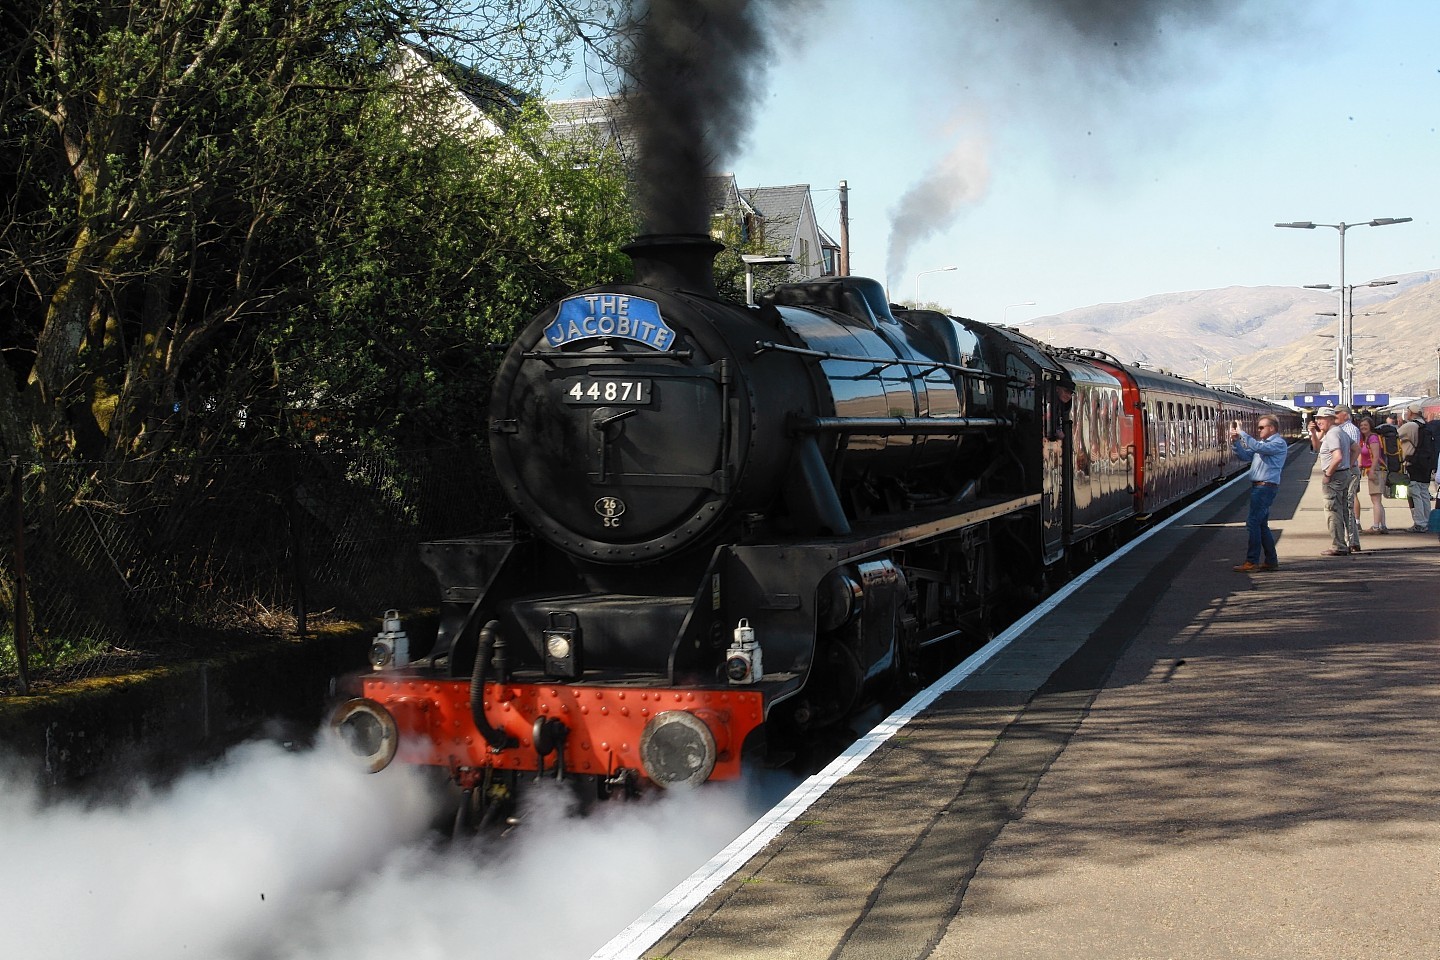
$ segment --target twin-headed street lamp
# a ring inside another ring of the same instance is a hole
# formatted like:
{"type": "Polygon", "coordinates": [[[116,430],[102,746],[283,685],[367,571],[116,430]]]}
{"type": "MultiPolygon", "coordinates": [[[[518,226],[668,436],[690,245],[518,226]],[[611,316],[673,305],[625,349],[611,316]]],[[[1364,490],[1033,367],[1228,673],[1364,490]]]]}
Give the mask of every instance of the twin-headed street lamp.
{"type": "Polygon", "coordinates": [[[1345,232],[1353,226],[1383,226],[1411,222],[1412,217],[1398,218],[1377,218],[1365,222],[1348,224],[1343,222],[1335,224],[1316,223],[1307,221],[1299,222],[1275,223],[1276,228],[1312,229],[1319,227],[1326,227],[1338,230],[1340,241],[1340,288],[1342,292],[1340,348],[1342,353],[1341,388],[1341,402],[1347,405],[1353,403],[1352,354],[1351,346],[1352,336],[1352,315],[1345,293],[1345,232]]]}
{"type": "MultiPolygon", "coordinates": [[[[1375,339],[1369,335],[1355,335],[1354,328],[1353,292],[1356,288],[1396,285],[1397,280],[1376,280],[1363,284],[1352,284],[1340,288],[1342,307],[1341,313],[1331,312],[1316,313],[1317,316],[1338,316],[1342,318],[1341,329],[1336,345],[1337,376],[1344,392],[1345,384],[1349,383],[1349,399],[1341,399],[1346,403],[1353,399],[1355,366],[1353,348],[1353,339],[1375,339]],[[1349,323],[1348,330],[1345,324],[1346,317],[1349,323]]],[[[1331,290],[1337,289],[1329,284],[1304,285],[1306,289],[1331,290]]],[[[1363,316],[1371,316],[1375,313],[1367,313],[1363,316]]]]}

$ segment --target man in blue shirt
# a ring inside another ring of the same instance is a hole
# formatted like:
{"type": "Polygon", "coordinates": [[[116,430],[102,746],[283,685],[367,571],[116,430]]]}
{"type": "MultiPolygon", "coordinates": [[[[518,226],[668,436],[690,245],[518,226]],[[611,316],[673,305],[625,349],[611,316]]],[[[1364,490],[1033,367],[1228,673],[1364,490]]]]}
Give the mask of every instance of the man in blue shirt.
{"type": "Polygon", "coordinates": [[[1244,573],[1272,571],[1278,568],[1275,539],[1268,523],[1270,510],[1278,492],[1278,485],[1288,452],[1288,444],[1279,433],[1278,419],[1266,413],[1257,419],[1258,437],[1252,437],[1241,428],[1238,421],[1231,423],[1230,438],[1235,455],[1239,458],[1251,457],[1250,480],[1252,485],[1247,527],[1249,538],[1246,561],[1232,569],[1244,573]]]}

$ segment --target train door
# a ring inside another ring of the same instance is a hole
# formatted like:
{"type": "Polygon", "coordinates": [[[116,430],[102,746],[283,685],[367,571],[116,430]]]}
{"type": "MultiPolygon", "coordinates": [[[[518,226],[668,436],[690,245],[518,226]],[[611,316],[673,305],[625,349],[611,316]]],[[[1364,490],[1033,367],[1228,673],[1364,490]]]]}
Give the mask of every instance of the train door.
{"type": "Polygon", "coordinates": [[[1068,507],[1070,500],[1070,478],[1067,466],[1071,461],[1072,404],[1075,386],[1047,376],[1041,393],[1043,406],[1042,473],[1043,477],[1041,508],[1043,550],[1046,565],[1056,562],[1062,557],[1070,526],[1068,507]]]}
{"type": "Polygon", "coordinates": [[[1142,421],[1142,429],[1145,439],[1144,466],[1144,484],[1141,501],[1141,513],[1153,499],[1158,486],[1159,464],[1159,427],[1156,411],[1161,404],[1155,401],[1153,409],[1150,401],[1146,401],[1141,407],[1142,421]]]}

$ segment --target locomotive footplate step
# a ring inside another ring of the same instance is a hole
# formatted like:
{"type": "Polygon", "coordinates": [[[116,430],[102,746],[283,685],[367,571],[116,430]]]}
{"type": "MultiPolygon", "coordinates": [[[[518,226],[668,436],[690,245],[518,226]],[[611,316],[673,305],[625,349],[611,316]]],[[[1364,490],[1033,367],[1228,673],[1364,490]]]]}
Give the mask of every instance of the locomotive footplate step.
{"type": "Polygon", "coordinates": [[[1329,540],[1313,453],[1295,449],[1272,512],[1281,570],[1247,575],[1230,569],[1243,559],[1250,486],[1243,478],[1149,536],[1012,638],[1009,645],[898,730],[649,946],[626,955],[677,960],[747,958],[1313,957],[1433,957],[1440,954],[1435,865],[1440,856],[1440,713],[1432,707],[1440,692],[1440,596],[1426,585],[1440,576],[1440,544],[1430,535],[1369,537],[1360,556],[1321,558],[1329,540]]]}

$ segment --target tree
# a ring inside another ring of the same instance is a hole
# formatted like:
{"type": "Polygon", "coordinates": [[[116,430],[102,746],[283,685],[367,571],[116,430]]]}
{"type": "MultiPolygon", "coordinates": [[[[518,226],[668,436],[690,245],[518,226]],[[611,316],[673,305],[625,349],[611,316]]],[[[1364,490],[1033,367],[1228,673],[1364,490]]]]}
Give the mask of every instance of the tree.
{"type": "MultiPolygon", "coordinates": [[[[55,0],[28,0],[3,20],[6,70],[0,98],[0,162],[13,173],[0,231],[0,290],[6,307],[5,376],[0,377],[0,453],[95,459],[134,457],[192,443],[276,383],[277,350],[293,317],[334,315],[347,282],[325,291],[327,279],[383,274],[381,263],[343,263],[343,252],[378,255],[384,245],[359,243],[346,229],[435,216],[434,205],[386,204],[386,193],[424,193],[391,177],[436,175],[444,193],[460,182],[477,183],[475,166],[453,181],[444,179],[444,161],[456,162],[455,147],[430,160],[394,148],[397,134],[422,128],[393,116],[381,121],[385,139],[370,134],[379,104],[404,102],[390,62],[399,42],[419,39],[453,60],[483,63],[521,84],[565,62],[564,51],[603,35],[620,11],[602,0],[472,0],[461,8],[436,0],[357,6],[338,0],[55,0]],[[320,242],[341,236],[341,252],[320,242]]],[[[466,253],[432,264],[428,296],[442,296],[446,271],[473,271],[476,258],[512,263],[513,253],[454,242],[429,246],[430,254],[466,253]]]]}
{"type": "Polygon", "coordinates": [[[498,351],[539,306],[573,289],[623,277],[629,264],[617,249],[634,231],[618,157],[573,156],[565,144],[540,144],[544,118],[526,114],[502,137],[477,138],[461,129],[419,140],[406,132],[410,119],[380,97],[367,110],[361,134],[370,165],[366,178],[339,187],[350,195],[335,205],[346,217],[304,226],[317,232],[299,241],[321,251],[305,268],[312,296],[267,336],[290,407],[305,411],[330,437],[402,445],[483,438],[485,406],[498,351]]]}

